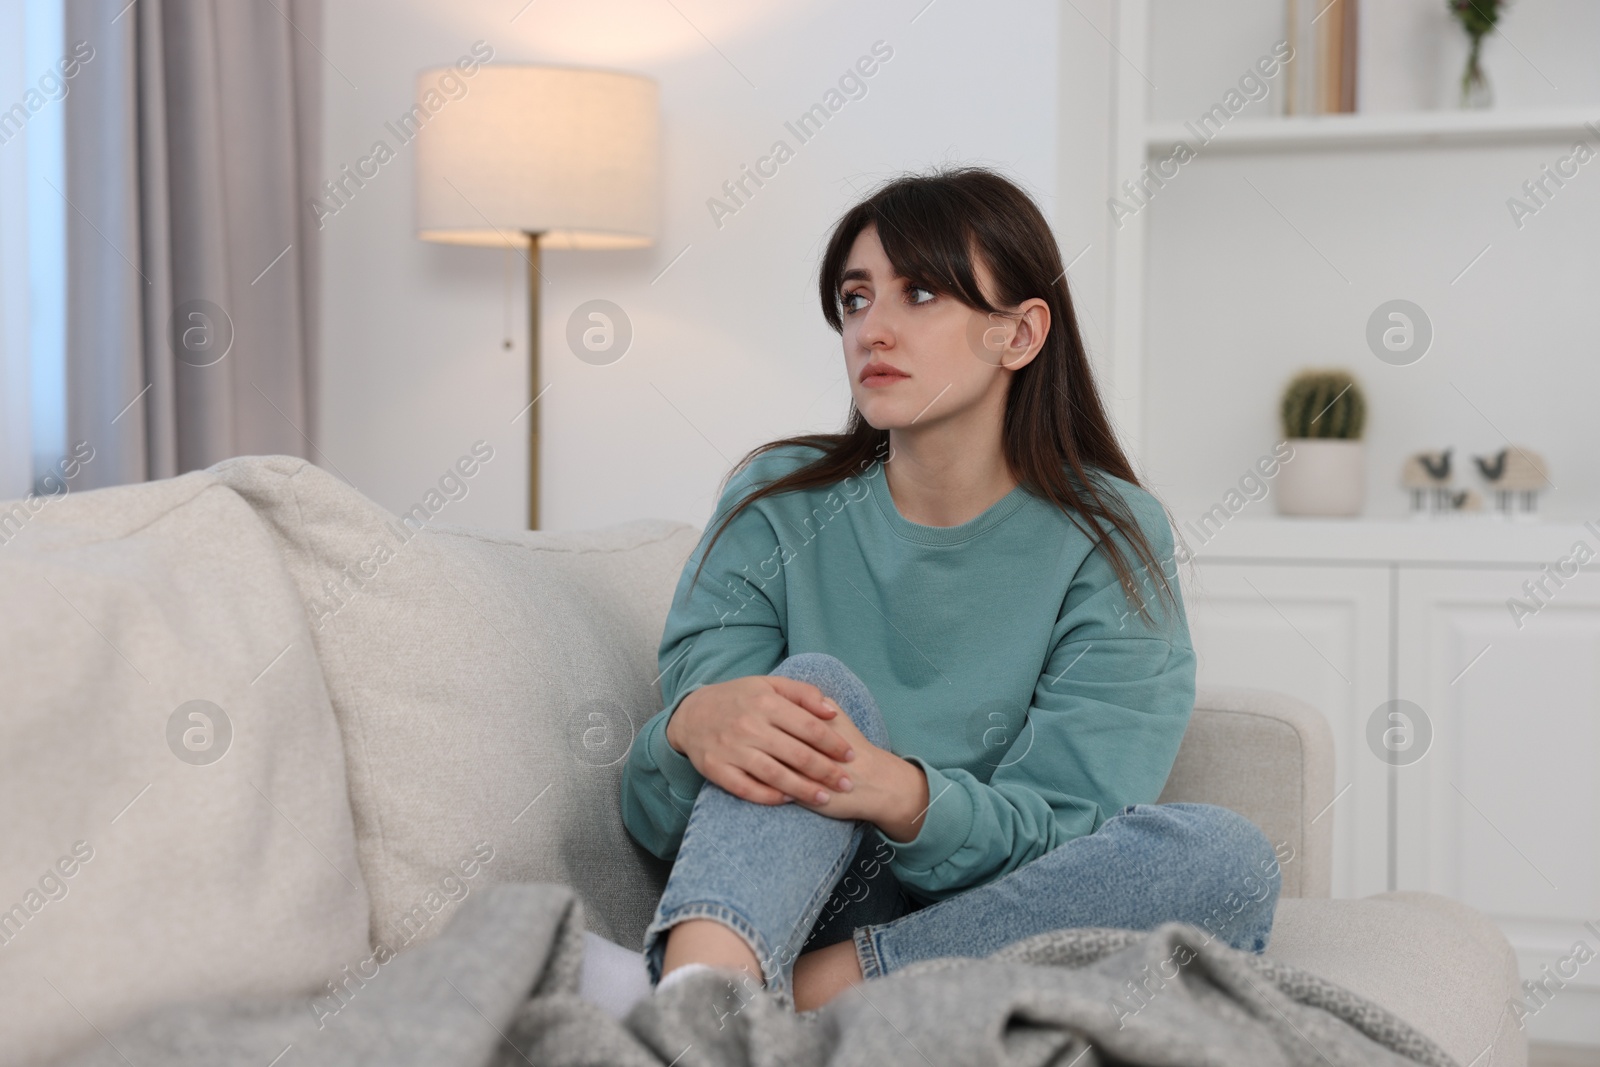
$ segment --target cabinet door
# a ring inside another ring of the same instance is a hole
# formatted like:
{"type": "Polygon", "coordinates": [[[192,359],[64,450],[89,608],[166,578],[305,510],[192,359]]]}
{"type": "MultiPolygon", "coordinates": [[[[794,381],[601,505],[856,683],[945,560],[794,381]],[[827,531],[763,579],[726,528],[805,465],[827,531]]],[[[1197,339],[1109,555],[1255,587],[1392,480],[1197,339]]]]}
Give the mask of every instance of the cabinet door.
{"type": "Polygon", "coordinates": [[[1494,918],[1517,949],[1525,977],[1536,978],[1546,963],[1568,983],[1527,1025],[1537,1038],[1600,1042],[1600,976],[1595,965],[1557,967],[1580,939],[1595,950],[1600,939],[1582,923],[1600,920],[1600,670],[1600,575],[1581,571],[1558,588],[1552,578],[1537,613],[1516,620],[1507,600],[1530,603],[1522,583],[1541,576],[1535,569],[1403,569],[1399,580],[1399,693],[1422,707],[1434,733],[1429,751],[1419,762],[1398,768],[1400,887],[1431,890],[1465,902],[1494,918]]]}
{"type": "Polygon", "coordinates": [[[1192,580],[1187,566],[1179,568],[1198,664],[1200,685],[1232,685],[1281,691],[1306,701],[1328,717],[1335,741],[1335,801],[1317,818],[1334,820],[1332,896],[1357,897],[1388,889],[1388,768],[1367,748],[1366,733],[1369,716],[1386,700],[1389,684],[1390,568],[1379,566],[1319,566],[1207,561],[1197,561],[1192,580]]]}

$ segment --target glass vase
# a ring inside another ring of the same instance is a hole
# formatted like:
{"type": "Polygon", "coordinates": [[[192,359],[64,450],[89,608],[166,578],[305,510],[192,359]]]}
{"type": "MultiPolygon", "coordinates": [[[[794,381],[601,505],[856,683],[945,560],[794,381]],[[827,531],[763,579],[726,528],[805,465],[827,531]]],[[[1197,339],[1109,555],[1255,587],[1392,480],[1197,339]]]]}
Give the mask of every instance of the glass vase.
{"type": "Polygon", "coordinates": [[[1471,46],[1461,80],[1459,106],[1463,109],[1485,109],[1493,106],[1493,94],[1491,85],[1481,63],[1481,50],[1482,38],[1475,36],[1472,40],[1471,46]]]}

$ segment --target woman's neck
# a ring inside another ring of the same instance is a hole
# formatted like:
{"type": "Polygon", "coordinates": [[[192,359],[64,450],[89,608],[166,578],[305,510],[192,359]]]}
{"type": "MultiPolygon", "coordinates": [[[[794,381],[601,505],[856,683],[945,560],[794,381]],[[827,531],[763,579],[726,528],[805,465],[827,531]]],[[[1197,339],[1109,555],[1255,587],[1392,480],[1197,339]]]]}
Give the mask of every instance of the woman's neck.
{"type": "Polygon", "coordinates": [[[997,439],[985,447],[973,447],[971,440],[941,439],[928,434],[910,434],[900,430],[891,430],[891,461],[885,465],[885,476],[894,505],[907,521],[934,527],[954,527],[977,517],[1013,490],[1017,484],[1007,465],[997,439]]]}

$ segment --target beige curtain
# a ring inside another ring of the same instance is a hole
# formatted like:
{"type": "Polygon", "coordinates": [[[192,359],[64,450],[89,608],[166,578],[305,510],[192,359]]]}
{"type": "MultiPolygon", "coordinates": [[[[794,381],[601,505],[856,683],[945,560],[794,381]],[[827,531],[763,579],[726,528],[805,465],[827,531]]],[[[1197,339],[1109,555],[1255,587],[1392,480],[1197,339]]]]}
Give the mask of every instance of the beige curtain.
{"type": "Polygon", "coordinates": [[[67,426],[69,447],[84,440],[96,449],[78,487],[88,488],[174,476],[235,455],[278,453],[313,457],[318,261],[315,221],[306,207],[320,178],[321,0],[71,0],[65,5],[67,45],[83,40],[94,50],[64,102],[67,221],[67,426]]]}

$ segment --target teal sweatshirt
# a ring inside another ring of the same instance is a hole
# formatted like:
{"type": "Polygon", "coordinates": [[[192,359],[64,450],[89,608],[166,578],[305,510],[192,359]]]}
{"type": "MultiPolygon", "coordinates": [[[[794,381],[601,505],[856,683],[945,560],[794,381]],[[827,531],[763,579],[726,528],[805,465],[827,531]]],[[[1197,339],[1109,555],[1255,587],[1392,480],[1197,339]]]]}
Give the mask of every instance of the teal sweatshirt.
{"type": "MultiPolygon", "coordinates": [[[[712,530],[742,496],[821,454],[809,446],[788,445],[761,455],[730,482],[681,575],[659,649],[663,708],[645,723],[628,754],[621,783],[622,817],[631,836],[658,858],[674,859],[703,775],[665,740],[666,722],[686,695],[703,686],[772,671],[791,653],[822,652],[837,657],[868,686],[887,724],[891,750],[926,773],[930,802],[916,838],[903,844],[871,829],[893,851],[889,869],[912,896],[927,904],[1000,877],[1074,838],[1093,832],[1126,804],[1156,802],[1174,761],[1195,701],[1196,663],[1180,593],[1176,612],[1160,597],[1160,576],[1142,568],[1120,533],[1115,533],[1156,624],[1141,621],[1104,554],[1059,508],[1019,486],[972,520],[951,528],[920,525],[901,516],[889,492],[881,462],[831,486],[764,497],[741,512],[717,542],[691,596],[689,586],[712,530]]],[[[1122,495],[1168,574],[1174,573],[1172,531],[1156,498],[1127,481],[1096,470],[1101,485],[1122,495]]]]}

